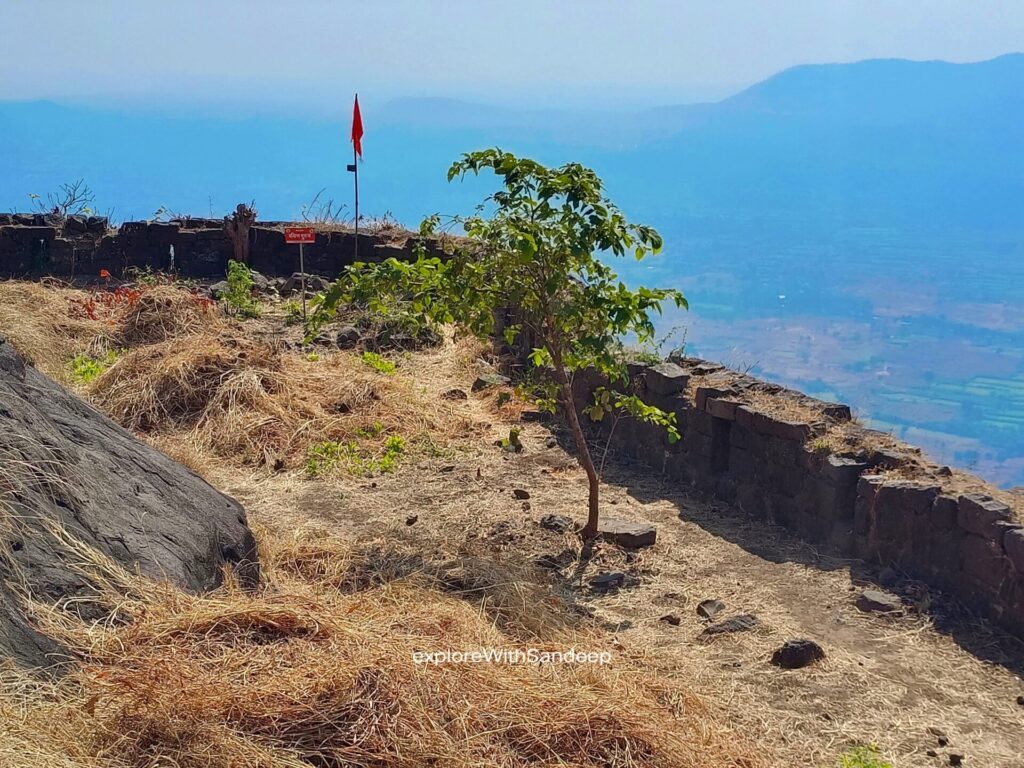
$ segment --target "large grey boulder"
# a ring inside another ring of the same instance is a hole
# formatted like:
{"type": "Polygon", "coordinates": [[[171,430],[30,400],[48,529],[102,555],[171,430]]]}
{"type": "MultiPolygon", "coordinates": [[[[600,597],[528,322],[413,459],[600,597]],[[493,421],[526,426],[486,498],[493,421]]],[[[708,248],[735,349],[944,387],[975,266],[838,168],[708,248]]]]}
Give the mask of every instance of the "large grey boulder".
{"type": "Polygon", "coordinates": [[[129,569],[198,593],[221,584],[224,565],[233,566],[241,583],[254,586],[260,577],[256,548],[243,508],[186,468],[147,445],[25,362],[9,343],[0,336],[0,654],[28,665],[50,665],[59,659],[59,647],[35,633],[23,612],[20,594],[53,602],[90,593],[89,583],[78,567],[84,560],[78,546],[90,547],[129,569]]]}

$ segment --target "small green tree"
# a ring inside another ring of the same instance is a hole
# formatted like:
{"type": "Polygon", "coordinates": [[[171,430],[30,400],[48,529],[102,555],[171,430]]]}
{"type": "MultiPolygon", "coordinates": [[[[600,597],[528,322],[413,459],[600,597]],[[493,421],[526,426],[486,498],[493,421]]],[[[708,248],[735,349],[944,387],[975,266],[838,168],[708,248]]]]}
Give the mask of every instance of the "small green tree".
{"type": "Polygon", "coordinates": [[[227,289],[222,293],[221,297],[229,307],[229,311],[240,317],[247,318],[257,317],[260,313],[259,303],[253,295],[254,281],[250,269],[244,264],[234,260],[228,261],[227,289]]]}
{"type": "MultiPolygon", "coordinates": [[[[421,255],[411,264],[391,259],[378,264],[354,264],[326,294],[318,315],[321,320],[345,300],[374,310],[390,306],[398,298],[408,303],[412,311],[436,322],[460,324],[483,339],[494,333],[496,313],[511,308],[518,321],[502,330],[509,345],[525,333],[532,344],[531,363],[539,373],[538,403],[551,411],[560,405],[570,426],[589,485],[589,510],[583,538],[590,539],[597,535],[599,516],[599,479],[578,415],[578,406],[587,406],[592,417],[599,419],[608,408],[624,408],[638,418],[664,425],[671,440],[678,439],[674,417],[616,389],[629,383],[622,351],[622,339],[631,334],[642,344],[654,337],[651,312],[660,312],[663,300],[686,308],[684,295],[673,289],[628,288],[599,256],[634,255],[638,260],[661,249],[662,239],[652,227],[630,224],[616,206],[604,196],[602,182],[594,171],[575,162],[553,169],[495,148],[463,155],[448,171],[449,181],[489,169],[501,179],[503,187],[489,197],[473,217],[452,217],[451,224],[461,226],[467,238],[460,242],[449,239],[446,259],[421,255]],[[573,374],[590,368],[602,374],[613,384],[593,404],[577,404],[572,385],[573,374]]],[[[441,222],[437,215],[425,221],[420,229],[424,235],[435,234],[441,222]]]]}

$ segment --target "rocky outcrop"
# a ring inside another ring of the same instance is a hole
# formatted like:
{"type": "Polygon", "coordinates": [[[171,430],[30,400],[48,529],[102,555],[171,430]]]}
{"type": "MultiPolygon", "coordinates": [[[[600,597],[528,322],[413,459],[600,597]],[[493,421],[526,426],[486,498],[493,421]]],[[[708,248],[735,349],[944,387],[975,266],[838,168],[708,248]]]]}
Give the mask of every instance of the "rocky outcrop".
{"type": "Polygon", "coordinates": [[[164,579],[191,591],[209,590],[222,582],[224,565],[233,566],[241,583],[254,586],[260,576],[255,544],[242,507],[179,464],[144,443],[26,363],[12,346],[0,338],[0,654],[30,665],[51,665],[61,656],[59,647],[34,632],[23,612],[22,594],[53,602],[88,594],[90,586],[78,567],[84,560],[80,546],[103,554],[121,565],[155,579],[164,579]]]}

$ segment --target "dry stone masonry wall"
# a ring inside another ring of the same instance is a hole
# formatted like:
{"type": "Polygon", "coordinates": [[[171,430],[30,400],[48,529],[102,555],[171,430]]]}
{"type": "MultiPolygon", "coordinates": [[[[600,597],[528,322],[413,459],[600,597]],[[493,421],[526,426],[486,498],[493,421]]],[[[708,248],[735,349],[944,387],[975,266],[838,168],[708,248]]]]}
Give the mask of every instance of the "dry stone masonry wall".
{"type": "MultiPolygon", "coordinates": [[[[128,222],[111,229],[106,218],[44,214],[0,214],[0,279],[48,276],[97,278],[104,269],[114,277],[122,277],[133,268],[176,272],[185,277],[210,280],[225,276],[227,261],[233,257],[233,247],[223,220],[191,218],[167,222],[150,221],[128,222]]],[[[249,230],[251,268],[271,276],[290,275],[299,270],[299,247],[285,242],[283,222],[259,222],[249,230]]],[[[306,272],[334,277],[356,260],[356,233],[343,228],[331,227],[318,230],[315,243],[304,246],[306,272]]],[[[381,261],[389,257],[413,259],[419,243],[434,251],[437,245],[396,227],[383,231],[358,235],[358,257],[360,261],[381,261]]]]}
{"type": "MultiPolygon", "coordinates": [[[[671,478],[692,485],[705,494],[731,503],[752,517],[778,523],[835,552],[893,567],[954,595],[1024,638],[1024,529],[1020,496],[993,488],[972,475],[932,463],[917,449],[854,422],[848,406],[823,402],[702,360],[680,358],[659,365],[631,365],[633,388],[647,402],[675,414],[683,440],[670,445],[662,428],[622,418],[614,429],[612,446],[671,478]]],[[[595,376],[579,376],[574,384],[578,403],[589,402],[591,391],[605,383],[595,376]]],[[[611,425],[603,423],[594,428],[608,430],[611,425]]]]}

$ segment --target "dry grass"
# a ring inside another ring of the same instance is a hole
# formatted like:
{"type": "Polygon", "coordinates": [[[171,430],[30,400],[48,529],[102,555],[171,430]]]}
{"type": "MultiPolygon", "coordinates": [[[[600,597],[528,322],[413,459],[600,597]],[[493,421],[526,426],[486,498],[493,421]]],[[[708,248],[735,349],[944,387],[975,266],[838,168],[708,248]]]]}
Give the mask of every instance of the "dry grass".
{"type": "Polygon", "coordinates": [[[825,421],[825,416],[821,410],[806,402],[785,394],[774,394],[754,391],[747,394],[742,398],[756,410],[775,419],[792,422],[813,423],[825,421]]]}
{"type": "Polygon", "coordinates": [[[83,312],[93,295],[70,288],[29,283],[0,282],[0,329],[18,349],[47,373],[68,383],[68,361],[78,353],[101,354],[107,349],[124,350],[115,364],[84,388],[84,394],[124,426],[146,435],[165,451],[188,459],[185,463],[199,473],[209,461],[278,468],[300,466],[310,445],[329,440],[348,441],[357,436],[371,453],[391,435],[400,435],[412,445],[429,437],[435,443],[474,433],[472,425],[450,407],[439,409],[436,396],[407,375],[385,376],[373,370],[351,353],[321,351],[315,363],[255,323],[240,323],[229,319],[187,289],[175,286],[156,286],[117,304],[98,303],[93,320],[83,312]]]}
{"type": "Polygon", "coordinates": [[[168,285],[160,285],[149,289],[117,315],[117,339],[120,346],[131,347],[157,343],[188,336],[201,330],[208,333],[220,330],[225,324],[221,315],[215,311],[214,306],[179,287],[168,285]]]}
{"type": "Polygon", "coordinates": [[[597,648],[603,640],[545,602],[543,588],[521,580],[522,573],[493,566],[475,573],[470,591],[459,595],[440,591],[439,571],[396,545],[373,544],[354,551],[333,538],[263,537],[267,581],[260,594],[248,595],[230,586],[206,597],[189,596],[167,586],[143,582],[106,564],[100,581],[117,621],[87,626],[56,611],[41,609],[42,622],[84,656],[82,668],[58,686],[45,686],[11,674],[0,687],[0,764],[13,766],[241,766],[603,766],[754,767],[765,765],[734,735],[718,726],[694,696],[642,674],[627,661],[606,665],[415,664],[413,651],[520,647],[523,641],[544,649],[597,648]],[[529,628],[508,618],[532,613],[529,628]],[[531,602],[516,611],[502,610],[525,598],[531,602]]]}
{"type": "Polygon", "coordinates": [[[349,440],[360,434],[364,440],[381,441],[393,433],[411,437],[429,433],[439,440],[465,429],[464,421],[443,419],[405,378],[380,375],[352,354],[330,353],[313,362],[273,344],[250,341],[236,331],[217,334],[203,332],[134,349],[92,383],[88,393],[100,407],[130,429],[176,436],[187,444],[234,463],[273,466],[294,466],[302,461],[307,446],[326,440],[349,440]]]}
{"type": "Polygon", "coordinates": [[[103,323],[82,317],[75,311],[76,304],[88,297],[86,292],[60,286],[18,281],[0,281],[0,333],[12,343],[24,356],[50,375],[62,381],[67,381],[67,363],[75,354],[105,347],[110,330],[103,323]]]}

